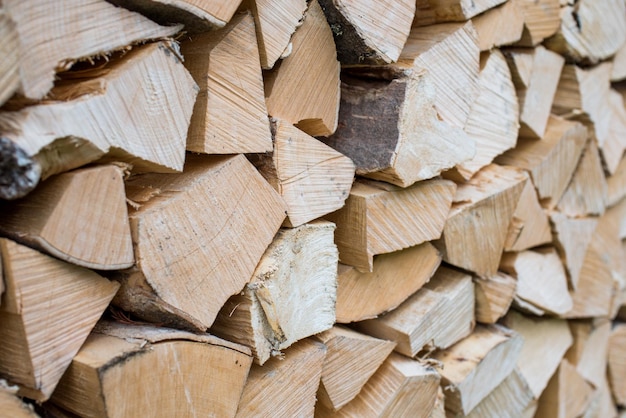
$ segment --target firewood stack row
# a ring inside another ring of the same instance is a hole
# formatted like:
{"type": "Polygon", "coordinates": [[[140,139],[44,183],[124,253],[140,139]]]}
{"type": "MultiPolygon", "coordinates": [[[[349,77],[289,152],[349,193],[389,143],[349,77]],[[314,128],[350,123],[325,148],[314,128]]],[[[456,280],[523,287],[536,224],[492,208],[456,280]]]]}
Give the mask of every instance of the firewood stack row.
{"type": "Polygon", "coordinates": [[[0,288],[0,415],[63,417],[211,416],[222,417],[522,417],[626,417],[626,303],[626,83],[626,3],[622,0],[176,0],[5,0],[0,3],[0,288]]]}

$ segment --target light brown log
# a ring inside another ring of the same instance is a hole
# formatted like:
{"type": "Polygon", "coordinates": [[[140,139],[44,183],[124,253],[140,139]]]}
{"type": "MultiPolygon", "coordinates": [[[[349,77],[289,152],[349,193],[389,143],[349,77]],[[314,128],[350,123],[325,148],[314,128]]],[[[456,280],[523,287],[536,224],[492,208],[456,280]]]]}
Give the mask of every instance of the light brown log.
{"type": "Polygon", "coordinates": [[[626,43],[624,43],[618,50],[612,59],[613,65],[611,77],[611,82],[618,82],[626,79],[626,43]]]}
{"type": "Polygon", "coordinates": [[[395,342],[377,339],[341,326],[335,326],[329,330],[323,332],[315,337],[327,346],[327,352],[322,372],[320,385],[317,394],[318,402],[323,404],[329,410],[338,410],[356,397],[368,380],[377,370],[393,350],[395,342]]]}
{"type": "Polygon", "coordinates": [[[418,291],[435,273],[441,262],[441,256],[438,252],[429,242],[399,251],[374,257],[373,272],[369,273],[359,272],[356,268],[341,264],[338,268],[336,314],[336,322],[341,323],[355,322],[373,318],[396,308],[411,295],[418,291]]]}
{"type": "Polygon", "coordinates": [[[335,310],[337,274],[337,250],[333,242],[334,224],[324,221],[317,221],[292,229],[280,230],[261,258],[249,282],[241,293],[230,298],[224,305],[211,329],[216,335],[251,347],[256,363],[262,365],[272,356],[281,355],[280,351],[290,346],[297,341],[331,328],[335,322],[335,310]]]}
{"type": "Polygon", "coordinates": [[[410,187],[403,189],[380,182],[364,181],[355,182],[344,207],[325,218],[337,224],[334,240],[339,250],[341,262],[355,267],[363,272],[373,271],[373,256],[379,254],[384,254],[410,247],[438,238],[441,234],[451,205],[456,186],[451,181],[435,179],[417,183],[410,187]]]}
{"type": "Polygon", "coordinates": [[[616,324],[611,331],[608,349],[608,376],[610,384],[611,392],[617,404],[621,406],[626,406],[626,325],[622,324],[616,324]]]}
{"type": "Polygon", "coordinates": [[[481,51],[489,51],[496,47],[499,47],[517,42],[521,39],[524,28],[524,19],[523,10],[518,1],[510,0],[500,5],[486,11],[472,18],[472,21],[478,35],[479,45],[481,51]]]}
{"type": "Polygon", "coordinates": [[[184,64],[200,88],[196,101],[187,137],[187,149],[194,152],[214,154],[256,153],[272,151],[271,135],[264,95],[262,74],[260,66],[254,23],[251,13],[237,15],[224,29],[193,36],[181,44],[181,52],[185,59],[184,64]]]}
{"type": "Polygon", "coordinates": [[[569,320],[570,330],[574,339],[573,344],[567,352],[565,357],[571,365],[575,367],[578,373],[595,388],[599,388],[602,386],[606,376],[608,347],[611,330],[611,324],[609,320],[605,318],[597,318],[588,320],[569,320]]]}
{"type": "Polygon", "coordinates": [[[394,1],[390,0],[364,3],[353,0],[319,0],[331,28],[337,49],[338,60],[344,65],[369,65],[386,64],[397,61],[409,34],[415,13],[416,2],[411,0],[394,1]]]}
{"type": "Polygon", "coordinates": [[[540,200],[543,206],[552,209],[557,205],[567,186],[574,172],[587,139],[587,129],[580,123],[567,121],[563,119],[551,116],[544,137],[540,140],[524,138],[519,139],[516,148],[507,152],[496,159],[496,163],[515,166],[527,170],[530,174],[533,183],[538,192],[540,200]]]}
{"type": "Polygon", "coordinates": [[[465,21],[496,6],[505,2],[505,0],[422,0],[417,2],[416,17],[413,24],[415,26],[433,25],[433,23],[442,22],[465,21]]]}
{"type": "Polygon", "coordinates": [[[537,194],[532,182],[528,181],[523,189],[516,209],[509,227],[508,233],[504,247],[504,251],[521,251],[552,242],[552,238],[549,220],[547,215],[543,210],[539,202],[537,194]]]}
{"type": "MultiPolygon", "coordinates": [[[[617,417],[624,418],[624,412],[623,410],[619,413],[612,397],[611,391],[607,379],[605,379],[602,386],[596,392],[596,398],[595,402],[597,405],[597,412],[594,411],[594,408],[590,408],[591,414],[597,414],[594,416],[603,417],[615,418],[617,417]]],[[[595,415],[585,415],[584,418],[588,418],[595,415]]],[[[594,402],[592,401],[592,407],[594,402]]]]}
{"type": "Polygon", "coordinates": [[[355,174],[355,166],[350,159],[290,124],[279,121],[274,121],[273,153],[247,156],[264,177],[282,197],[287,206],[287,217],[286,224],[293,227],[298,226],[340,209],[348,198],[355,174]]]}
{"type": "Polygon", "coordinates": [[[394,350],[408,357],[415,357],[424,350],[431,351],[448,348],[471,333],[475,326],[474,307],[474,288],[471,276],[441,266],[431,280],[421,289],[394,310],[378,318],[364,321],[355,324],[356,329],[366,334],[379,338],[393,341],[397,343],[394,350]]]}
{"type": "Polygon", "coordinates": [[[612,206],[616,204],[626,196],[626,158],[622,158],[619,163],[613,174],[606,177],[607,189],[607,206],[612,206]]]}
{"type": "Polygon", "coordinates": [[[327,349],[322,343],[309,339],[297,343],[286,351],[284,357],[271,359],[263,366],[253,364],[240,401],[236,416],[240,418],[257,416],[312,417],[314,412],[317,391],[321,377],[327,349]]]}
{"type": "Polygon", "coordinates": [[[442,377],[441,383],[446,397],[445,408],[452,414],[468,414],[493,390],[512,372],[518,359],[523,342],[519,335],[499,325],[478,325],[471,335],[448,349],[435,353],[432,357],[443,364],[443,368],[440,372],[442,377]]]}
{"type": "Polygon", "coordinates": [[[492,164],[483,169],[465,184],[459,185],[453,205],[443,230],[442,238],[434,242],[435,246],[442,252],[444,260],[451,264],[473,272],[482,277],[491,277],[496,274],[511,220],[528,177],[523,171],[512,167],[504,167],[492,164]]]}
{"type": "Polygon", "coordinates": [[[230,296],[239,292],[250,279],[258,262],[284,219],[285,206],[279,196],[243,156],[217,157],[188,155],[183,174],[158,174],[152,173],[135,176],[127,181],[127,196],[137,208],[129,214],[136,261],[136,268],[118,273],[117,278],[123,283],[115,301],[117,305],[147,321],[204,331],[212,324],[219,310],[230,296]]]}
{"type": "Polygon", "coordinates": [[[445,397],[443,391],[440,385],[437,392],[437,395],[434,406],[428,418],[446,418],[445,403],[445,397]]]}
{"type": "Polygon", "coordinates": [[[316,404],[315,418],[332,417],[346,417],[363,418],[386,417],[403,417],[428,418],[434,405],[441,376],[432,368],[424,365],[417,361],[392,353],[374,375],[370,378],[357,397],[337,412],[328,411],[321,403],[316,404]]]}
{"type": "Polygon", "coordinates": [[[577,371],[568,361],[564,359],[555,373],[550,380],[546,388],[539,399],[538,407],[535,417],[540,418],[556,417],[573,418],[581,416],[588,407],[592,399],[593,388],[577,371]]]}
{"type": "Polygon", "coordinates": [[[92,271],[66,263],[2,238],[0,243],[6,288],[0,313],[0,338],[3,342],[0,346],[0,374],[19,387],[19,395],[40,401],[48,400],[64,372],[115,294],[119,287],[118,283],[108,281],[92,271]]]}
{"type": "Polygon", "coordinates": [[[4,40],[0,48],[0,105],[4,104],[18,89],[20,85],[19,68],[19,37],[15,24],[7,14],[3,8],[0,8],[0,39],[4,40]]]}
{"type": "Polygon", "coordinates": [[[337,128],[340,97],[340,82],[339,77],[340,65],[336,57],[336,51],[331,30],[317,0],[313,0],[309,5],[302,24],[292,36],[293,51],[265,76],[265,92],[268,111],[271,116],[293,124],[312,136],[327,136],[333,134],[337,128]]]}
{"type": "Polygon", "coordinates": [[[17,395],[18,387],[9,385],[5,380],[0,379],[0,409],[5,416],[15,418],[36,418],[40,416],[34,411],[33,406],[23,402],[17,395]]]}
{"type": "Polygon", "coordinates": [[[626,199],[621,199],[618,203],[611,207],[605,212],[607,216],[613,219],[613,225],[618,227],[618,236],[622,241],[622,245],[624,245],[622,240],[626,239],[626,199]]]}
{"type": "Polygon", "coordinates": [[[135,48],[122,56],[117,55],[101,67],[65,73],[65,79],[53,90],[54,100],[45,101],[14,111],[0,113],[0,153],[5,157],[0,165],[0,176],[3,180],[0,197],[7,199],[22,197],[33,189],[40,179],[92,162],[107,154],[111,160],[131,162],[136,170],[167,172],[182,170],[185,156],[184,151],[186,136],[196,94],[196,85],[182,64],[172,42],[158,42],[135,48]]]}
{"type": "Polygon", "coordinates": [[[52,398],[52,402],[78,416],[101,417],[134,416],[234,416],[252,361],[248,348],[205,334],[197,334],[166,328],[133,325],[100,321],[68,368],[52,398]]]}
{"type": "Polygon", "coordinates": [[[117,270],[130,267],[134,264],[134,257],[124,189],[123,168],[113,165],[103,165],[80,169],[54,176],[45,181],[33,192],[25,198],[10,202],[0,202],[0,230],[2,234],[22,243],[66,261],[89,268],[103,270],[117,270]]]}
{"type": "Polygon", "coordinates": [[[559,0],[509,0],[515,3],[522,9],[523,13],[524,30],[520,41],[517,45],[531,47],[539,44],[546,38],[554,35],[559,28],[561,23],[559,0]]]}
{"type": "Polygon", "coordinates": [[[492,277],[486,279],[478,277],[474,278],[476,306],[475,315],[478,322],[486,324],[492,324],[497,322],[499,318],[503,317],[509,309],[515,295],[517,286],[517,281],[511,276],[503,272],[499,272],[492,277]]]}

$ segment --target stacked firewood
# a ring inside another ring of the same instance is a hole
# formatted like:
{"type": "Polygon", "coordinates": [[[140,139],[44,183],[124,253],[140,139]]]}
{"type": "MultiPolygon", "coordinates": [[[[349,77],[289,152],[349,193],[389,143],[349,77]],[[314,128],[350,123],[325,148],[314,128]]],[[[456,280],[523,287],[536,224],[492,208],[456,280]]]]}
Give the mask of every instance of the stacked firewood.
{"type": "Polygon", "coordinates": [[[625,0],[177,0],[3,0],[0,9],[0,275],[0,415],[64,417],[210,416],[221,417],[586,417],[626,417],[626,319],[626,25],[625,0]]]}

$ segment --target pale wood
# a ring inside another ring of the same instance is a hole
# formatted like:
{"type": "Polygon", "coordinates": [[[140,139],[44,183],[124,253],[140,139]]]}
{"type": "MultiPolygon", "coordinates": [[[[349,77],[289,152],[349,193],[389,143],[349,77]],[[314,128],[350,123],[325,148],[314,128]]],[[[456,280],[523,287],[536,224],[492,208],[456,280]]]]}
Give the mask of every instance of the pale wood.
{"type": "Polygon", "coordinates": [[[419,362],[402,356],[393,352],[372,377],[367,382],[357,397],[338,411],[334,412],[327,409],[320,403],[316,404],[315,418],[332,417],[352,417],[356,418],[393,417],[404,417],[427,418],[434,406],[440,380],[440,376],[434,369],[419,362]]]}
{"type": "Polygon", "coordinates": [[[284,357],[271,359],[262,367],[256,364],[252,365],[239,405],[236,416],[240,418],[251,417],[268,417],[273,416],[280,417],[312,417],[314,412],[317,390],[320,383],[327,348],[321,343],[310,339],[306,339],[297,343],[286,351],[284,357]]]}
{"type": "Polygon", "coordinates": [[[618,203],[611,207],[607,209],[606,214],[609,217],[613,219],[613,225],[616,225],[618,229],[618,235],[621,240],[623,246],[623,240],[626,239],[626,199],[621,199],[618,203]]]}
{"type": "Polygon", "coordinates": [[[119,288],[118,284],[110,281],[87,269],[69,264],[3,238],[0,242],[3,264],[3,277],[7,287],[0,312],[0,352],[0,374],[12,383],[19,386],[19,395],[40,401],[48,400],[64,372],[119,288]]]}
{"type": "Polygon", "coordinates": [[[282,197],[287,206],[287,215],[286,224],[293,227],[298,226],[340,209],[348,198],[355,174],[355,164],[347,157],[288,123],[274,120],[274,146],[272,154],[252,155],[248,157],[264,177],[282,197]]]}
{"type": "Polygon", "coordinates": [[[435,242],[435,246],[441,251],[446,262],[473,272],[482,277],[491,277],[496,274],[511,220],[528,177],[526,173],[513,167],[504,167],[492,164],[482,170],[466,183],[460,185],[454,198],[454,204],[448,215],[441,239],[435,242]]]}
{"type": "Polygon", "coordinates": [[[165,328],[131,325],[105,321],[98,324],[69,366],[51,400],[67,411],[85,417],[152,416],[234,416],[252,361],[248,348],[205,334],[197,334],[165,328]]]}
{"type": "Polygon", "coordinates": [[[517,45],[524,46],[535,46],[542,42],[545,38],[552,36],[559,28],[561,24],[559,0],[508,0],[516,4],[522,9],[523,13],[524,30],[520,41],[517,45]]]}
{"type": "Polygon", "coordinates": [[[626,43],[624,43],[618,50],[612,59],[613,65],[611,77],[611,82],[617,82],[626,79],[626,43]]]}
{"type": "Polygon", "coordinates": [[[0,230],[3,235],[61,259],[81,266],[102,270],[117,270],[130,267],[134,264],[134,257],[124,189],[123,168],[113,165],[102,165],[75,170],[55,176],[45,181],[33,192],[25,198],[10,202],[0,202],[0,230]]]}
{"type": "Polygon", "coordinates": [[[584,413],[592,399],[593,388],[576,370],[568,361],[564,359],[555,373],[550,380],[546,388],[539,399],[538,407],[535,417],[540,418],[556,417],[571,418],[579,417],[584,413]]]}
{"type": "Polygon", "coordinates": [[[505,2],[507,0],[421,0],[417,2],[416,17],[413,24],[421,26],[428,25],[439,22],[465,21],[473,17],[505,2]]]}
{"type": "Polygon", "coordinates": [[[227,157],[188,155],[184,173],[176,174],[148,173],[132,177],[127,182],[127,196],[136,207],[129,215],[137,264],[135,268],[119,273],[116,278],[123,283],[115,301],[117,305],[148,321],[204,331],[212,324],[219,310],[230,296],[239,292],[250,279],[258,262],[285,218],[285,207],[280,197],[246,159],[243,155],[227,157]]]}
{"type": "Polygon", "coordinates": [[[256,363],[261,365],[297,341],[331,328],[335,322],[335,313],[337,270],[337,250],[333,242],[334,225],[326,221],[317,221],[292,229],[280,230],[261,258],[249,282],[241,293],[230,298],[224,305],[211,329],[215,334],[251,347],[256,363]]]}
{"type": "Polygon", "coordinates": [[[608,350],[608,376],[610,384],[611,392],[618,405],[626,407],[626,324],[616,324],[611,331],[608,350]]]}
{"type": "Polygon", "coordinates": [[[445,403],[445,397],[443,391],[440,385],[437,392],[437,395],[434,406],[428,418],[446,418],[445,403]]]}
{"type": "Polygon", "coordinates": [[[309,5],[302,24],[295,32],[291,40],[293,47],[292,52],[268,73],[265,78],[265,93],[268,112],[271,116],[293,124],[310,135],[315,136],[329,136],[337,130],[340,95],[340,82],[339,77],[340,65],[336,57],[336,50],[331,30],[317,0],[313,0],[309,5]]]}
{"type": "Polygon", "coordinates": [[[443,367],[440,371],[442,378],[441,382],[446,397],[445,404],[446,410],[454,414],[468,414],[493,390],[512,372],[518,359],[523,342],[520,336],[506,328],[498,325],[478,325],[470,336],[462,340],[448,349],[434,353],[432,357],[436,360],[441,362],[443,367]]]}
{"type": "Polygon", "coordinates": [[[19,36],[17,32],[15,24],[7,14],[4,9],[0,7],[0,39],[4,40],[0,48],[0,105],[4,104],[18,89],[20,84],[19,69],[19,36]]]}
{"type": "Polygon", "coordinates": [[[559,82],[560,74],[565,62],[564,58],[557,54],[541,46],[531,49],[527,48],[511,49],[505,52],[511,69],[512,77],[520,104],[520,135],[525,137],[542,138],[546,132],[546,128],[549,122],[550,112],[559,82]]]}
{"type": "Polygon", "coordinates": [[[380,182],[364,181],[356,181],[343,208],[325,217],[336,224],[335,241],[339,250],[341,262],[355,267],[363,272],[373,271],[373,255],[388,253],[417,245],[438,238],[441,234],[457,187],[449,180],[434,179],[417,183],[410,187],[403,189],[380,182]]]}
{"type": "Polygon", "coordinates": [[[103,0],[72,0],[64,2],[63,8],[56,7],[56,3],[48,0],[38,0],[26,3],[20,0],[4,0],[3,5],[5,12],[16,25],[19,38],[19,57],[20,93],[31,99],[42,99],[53,86],[56,71],[67,69],[77,60],[105,54],[111,51],[125,48],[131,44],[171,36],[177,33],[183,27],[179,26],[163,27],[140,15],[115,6],[103,0]]]}
{"type": "Polygon", "coordinates": [[[626,156],[620,160],[620,161],[613,174],[606,176],[607,192],[607,206],[613,206],[626,197],[626,156]]]}
{"type": "Polygon", "coordinates": [[[260,65],[253,17],[249,12],[235,16],[229,24],[221,30],[195,35],[181,44],[181,52],[184,57],[184,64],[200,88],[193,112],[187,137],[187,150],[195,152],[213,154],[258,153],[272,151],[272,145],[270,129],[265,102],[262,73],[260,65]]]}
{"type": "Polygon", "coordinates": [[[163,172],[179,171],[183,169],[186,136],[196,94],[196,85],[184,67],[172,42],[158,42],[135,48],[123,55],[111,59],[101,67],[75,72],[65,73],[66,80],[61,82],[53,91],[55,100],[43,101],[16,111],[0,112],[0,131],[4,141],[0,145],[2,155],[7,152],[11,157],[3,160],[0,166],[1,177],[12,176],[12,182],[0,189],[0,197],[7,198],[21,197],[33,189],[40,179],[94,161],[108,153],[109,159],[131,162],[135,169],[163,172]]]}
{"type": "Polygon", "coordinates": [[[4,380],[0,378],[0,409],[5,416],[16,418],[36,418],[40,416],[34,411],[32,405],[25,404],[17,395],[18,388],[10,385],[4,380]]]}
{"type": "Polygon", "coordinates": [[[504,247],[504,251],[521,251],[552,242],[552,237],[548,215],[543,210],[538,199],[537,193],[531,181],[526,183],[523,189],[516,209],[513,215],[513,219],[510,224],[504,247]]]}
{"type": "Polygon", "coordinates": [[[508,0],[502,4],[472,18],[478,36],[479,44],[481,51],[488,51],[493,48],[514,43],[521,39],[524,28],[524,18],[523,9],[519,2],[514,0],[508,0]]]}
{"type": "Polygon", "coordinates": [[[515,166],[527,170],[538,193],[542,206],[552,209],[556,206],[568,185],[576,167],[587,140],[587,130],[582,124],[565,120],[561,118],[550,116],[544,137],[539,141],[534,139],[524,138],[519,139],[516,148],[507,152],[496,159],[497,163],[515,166]]]}
{"type": "MultiPolygon", "coordinates": [[[[612,396],[607,379],[605,379],[602,386],[597,392],[597,401],[598,406],[597,411],[597,417],[605,417],[614,418],[618,417],[618,415],[622,418],[624,417],[624,411],[618,412],[617,408],[613,399],[612,396]]],[[[586,415],[584,418],[588,418],[586,415]]]]}
{"type": "Polygon", "coordinates": [[[344,65],[370,65],[385,64],[397,61],[408,37],[415,12],[416,2],[412,0],[388,0],[365,3],[354,0],[320,0],[320,4],[333,31],[333,35],[337,49],[338,60],[344,65]]]}
{"type": "Polygon", "coordinates": [[[327,352],[322,372],[320,384],[317,395],[318,401],[331,410],[338,410],[357,396],[370,377],[372,376],[393,350],[395,342],[377,339],[341,326],[334,327],[314,337],[327,346],[327,352]]]}
{"type": "Polygon", "coordinates": [[[492,324],[496,322],[507,313],[515,295],[517,286],[517,281],[511,276],[503,272],[499,272],[492,277],[485,279],[478,277],[474,278],[476,306],[475,315],[478,322],[486,324],[492,324]]]}
{"type": "Polygon", "coordinates": [[[611,322],[606,318],[597,318],[588,320],[569,320],[570,330],[574,339],[573,344],[568,351],[565,356],[571,365],[575,367],[578,373],[596,388],[600,388],[602,386],[606,376],[607,358],[609,347],[609,340],[611,332],[611,322]]]}
{"type": "Polygon", "coordinates": [[[393,341],[397,343],[394,350],[408,357],[414,357],[424,350],[429,351],[448,348],[471,333],[475,325],[474,308],[474,288],[471,276],[441,266],[431,280],[421,289],[395,309],[379,318],[368,320],[354,324],[357,330],[372,336],[393,341]]]}
{"type": "Polygon", "coordinates": [[[441,262],[441,255],[429,242],[398,251],[374,257],[373,272],[360,273],[356,268],[341,264],[338,268],[336,314],[336,322],[341,323],[355,322],[373,318],[396,308],[411,295],[419,290],[435,273],[441,262]]]}

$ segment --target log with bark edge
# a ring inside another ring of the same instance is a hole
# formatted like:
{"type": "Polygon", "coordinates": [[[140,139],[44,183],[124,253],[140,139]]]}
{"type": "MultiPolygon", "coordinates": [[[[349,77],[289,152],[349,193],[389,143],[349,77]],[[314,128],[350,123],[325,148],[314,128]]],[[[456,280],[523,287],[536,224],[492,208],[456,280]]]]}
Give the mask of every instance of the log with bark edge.
{"type": "Polygon", "coordinates": [[[620,323],[615,325],[611,331],[608,350],[608,376],[612,393],[618,405],[622,406],[626,406],[626,357],[625,353],[626,347],[626,325],[620,323]]]}
{"type": "Polygon", "coordinates": [[[526,183],[522,192],[516,209],[513,215],[513,219],[510,224],[504,247],[504,251],[521,251],[552,242],[552,237],[549,220],[548,216],[541,206],[538,199],[537,193],[531,181],[526,183]]]}
{"type": "Polygon", "coordinates": [[[593,386],[589,383],[577,372],[576,368],[563,358],[559,367],[548,383],[546,388],[539,399],[537,411],[535,415],[536,418],[561,417],[577,417],[582,415],[587,409],[591,401],[594,390],[593,386]]]}
{"type": "Polygon", "coordinates": [[[475,314],[477,323],[491,324],[495,323],[508,312],[515,295],[517,287],[517,282],[515,278],[505,273],[499,271],[495,276],[486,279],[478,277],[474,277],[474,283],[476,306],[475,314]]]}
{"type": "Polygon", "coordinates": [[[499,47],[517,42],[521,39],[524,27],[524,17],[522,8],[517,1],[509,0],[500,5],[486,11],[472,18],[478,36],[479,44],[481,51],[489,51],[496,47],[499,47]]]}
{"type": "Polygon", "coordinates": [[[17,90],[20,84],[19,71],[19,57],[20,53],[18,50],[18,35],[15,24],[2,8],[0,8],[0,37],[3,41],[0,51],[0,106],[6,102],[17,90]]]}
{"type": "Polygon", "coordinates": [[[473,17],[505,2],[507,0],[418,0],[417,5],[416,15],[413,26],[425,26],[440,22],[446,22],[465,21],[473,17]]]}
{"type": "Polygon", "coordinates": [[[521,40],[518,43],[519,46],[533,47],[539,44],[546,38],[555,34],[559,28],[561,23],[559,0],[509,0],[522,9],[524,28],[521,40]]]}

